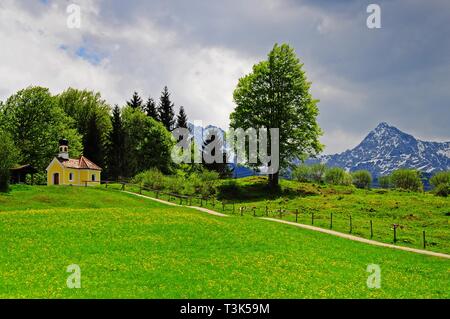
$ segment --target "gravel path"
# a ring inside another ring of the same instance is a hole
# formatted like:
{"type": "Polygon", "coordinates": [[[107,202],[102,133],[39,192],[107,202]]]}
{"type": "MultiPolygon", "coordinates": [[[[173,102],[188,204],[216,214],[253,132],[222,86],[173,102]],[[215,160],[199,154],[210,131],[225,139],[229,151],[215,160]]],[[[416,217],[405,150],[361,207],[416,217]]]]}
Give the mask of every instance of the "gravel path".
{"type": "Polygon", "coordinates": [[[442,253],[435,252],[424,250],[407,247],[384,243],[355,236],[353,235],[342,233],[335,231],[321,228],[309,225],[301,224],[297,223],[273,218],[261,217],[260,219],[286,224],[306,229],[320,232],[351,240],[361,242],[368,244],[400,250],[412,252],[420,254],[450,259],[450,255],[442,253]]]}
{"type": "Polygon", "coordinates": [[[127,191],[123,191],[123,192],[137,196],[149,199],[154,201],[173,206],[185,207],[195,209],[202,212],[205,212],[212,215],[223,217],[229,217],[228,215],[217,212],[206,208],[194,206],[189,206],[181,205],[167,201],[139,194],[127,191]]]}

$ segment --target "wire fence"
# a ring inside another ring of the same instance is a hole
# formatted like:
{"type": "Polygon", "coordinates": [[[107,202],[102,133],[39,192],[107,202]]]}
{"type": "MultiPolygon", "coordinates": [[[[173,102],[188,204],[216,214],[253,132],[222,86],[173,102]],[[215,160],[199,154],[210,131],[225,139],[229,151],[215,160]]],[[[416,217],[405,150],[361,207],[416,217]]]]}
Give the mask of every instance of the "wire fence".
{"type": "Polygon", "coordinates": [[[155,198],[169,201],[180,205],[204,207],[227,214],[245,217],[265,217],[276,218],[302,224],[309,224],[317,227],[329,229],[369,239],[425,249],[431,247],[440,249],[449,247],[440,247],[442,242],[450,243],[449,238],[445,235],[433,236],[431,231],[412,229],[408,225],[397,223],[388,223],[380,218],[364,218],[341,212],[331,212],[327,213],[322,210],[303,207],[297,208],[289,207],[289,202],[280,203],[276,204],[272,202],[265,205],[257,205],[231,200],[219,200],[213,196],[197,196],[180,194],[159,189],[152,189],[141,184],[135,184],[128,181],[113,182],[109,181],[102,181],[106,188],[112,188],[150,196],[155,198]]]}

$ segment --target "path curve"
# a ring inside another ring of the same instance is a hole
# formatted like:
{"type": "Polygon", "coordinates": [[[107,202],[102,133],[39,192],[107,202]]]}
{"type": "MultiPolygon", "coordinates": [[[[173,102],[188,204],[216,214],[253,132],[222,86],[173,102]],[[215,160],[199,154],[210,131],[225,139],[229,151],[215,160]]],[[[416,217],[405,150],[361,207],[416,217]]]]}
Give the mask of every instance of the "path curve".
{"type": "Polygon", "coordinates": [[[424,250],[390,244],[380,242],[368,239],[327,229],[321,228],[314,226],[297,223],[284,220],[277,219],[266,217],[260,217],[260,219],[286,224],[306,229],[320,232],[343,238],[364,243],[394,249],[412,252],[420,254],[450,259],[450,255],[442,253],[435,252],[424,250]]]}
{"type": "Polygon", "coordinates": [[[223,217],[229,217],[229,215],[224,214],[211,210],[207,209],[207,208],[192,206],[181,205],[167,201],[140,194],[135,193],[127,191],[123,191],[123,192],[148,199],[161,203],[173,206],[183,207],[195,209],[202,212],[205,212],[212,215],[223,217]]]}

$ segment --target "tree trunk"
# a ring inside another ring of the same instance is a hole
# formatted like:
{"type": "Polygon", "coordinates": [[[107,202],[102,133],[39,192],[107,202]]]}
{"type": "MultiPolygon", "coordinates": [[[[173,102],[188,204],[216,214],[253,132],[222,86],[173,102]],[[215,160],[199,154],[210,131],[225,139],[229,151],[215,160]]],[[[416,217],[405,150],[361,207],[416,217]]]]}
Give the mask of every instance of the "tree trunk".
{"type": "Polygon", "coordinates": [[[279,184],[279,172],[273,174],[269,174],[269,186],[272,188],[277,188],[279,184]]]}

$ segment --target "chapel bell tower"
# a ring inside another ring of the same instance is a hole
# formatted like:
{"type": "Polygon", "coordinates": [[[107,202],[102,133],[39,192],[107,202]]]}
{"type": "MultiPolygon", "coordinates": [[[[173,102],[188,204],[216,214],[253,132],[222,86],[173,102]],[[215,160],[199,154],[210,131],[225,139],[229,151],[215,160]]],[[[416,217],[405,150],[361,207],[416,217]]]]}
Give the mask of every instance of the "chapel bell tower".
{"type": "Polygon", "coordinates": [[[59,140],[59,152],[58,157],[64,159],[68,160],[69,159],[68,146],[68,140],[64,138],[59,140]]]}

